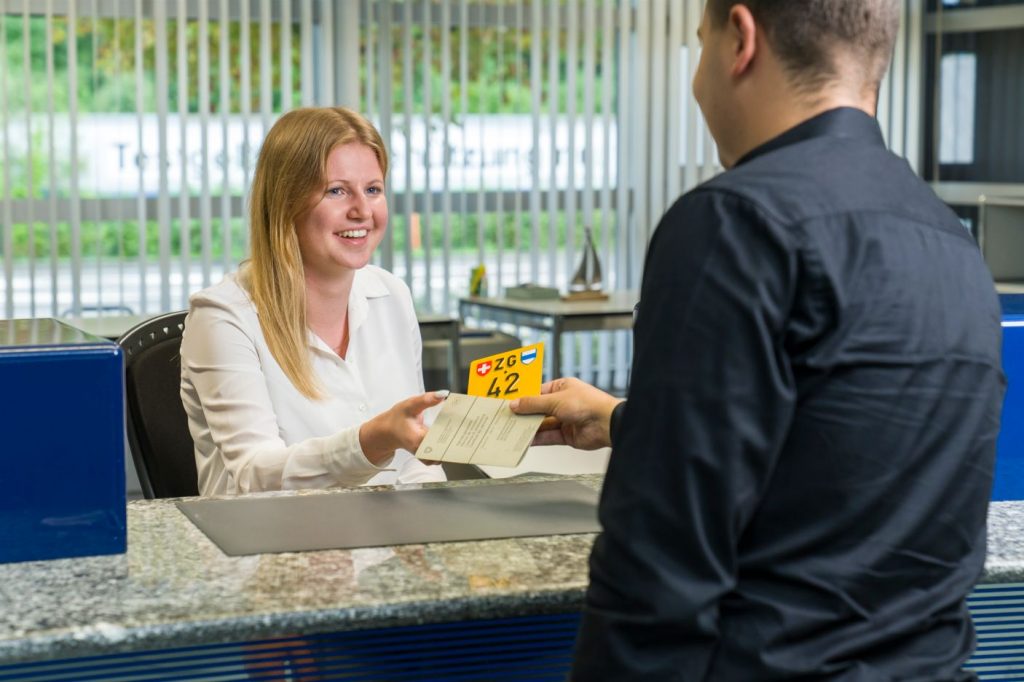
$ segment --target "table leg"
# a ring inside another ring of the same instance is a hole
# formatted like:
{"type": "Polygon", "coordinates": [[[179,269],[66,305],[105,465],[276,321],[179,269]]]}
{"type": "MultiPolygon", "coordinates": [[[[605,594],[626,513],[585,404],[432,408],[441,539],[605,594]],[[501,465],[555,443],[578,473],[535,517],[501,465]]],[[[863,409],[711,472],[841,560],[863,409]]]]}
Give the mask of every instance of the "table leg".
{"type": "Polygon", "coordinates": [[[466,389],[464,385],[465,378],[462,373],[461,365],[460,334],[460,325],[458,320],[454,320],[452,334],[450,338],[450,365],[451,370],[450,381],[451,390],[460,393],[464,393],[466,389]]]}
{"type": "Polygon", "coordinates": [[[555,316],[552,327],[552,337],[551,360],[552,373],[551,380],[562,377],[561,358],[561,344],[562,322],[560,317],[555,316]]]}

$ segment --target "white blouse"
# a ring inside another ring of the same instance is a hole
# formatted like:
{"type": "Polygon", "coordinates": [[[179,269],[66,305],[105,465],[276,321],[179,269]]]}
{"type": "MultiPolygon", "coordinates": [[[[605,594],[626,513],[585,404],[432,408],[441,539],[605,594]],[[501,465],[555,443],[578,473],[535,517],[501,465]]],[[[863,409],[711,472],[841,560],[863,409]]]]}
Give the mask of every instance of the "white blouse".
{"type": "Polygon", "coordinates": [[[372,465],[363,454],[358,436],[359,425],[402,400],[424,391],[421,363],[422,344],[411,296],[405,283],[386,271],[370,264],[356,272],[349,300],[349,347],[343,360],[312,332],[307,333],[312,367],[326,398],[312,401],[296,389],[272,355],[261,330],[256,309],[234,274],[191,297],[181,347],[181,394],[194,443],[200,495],[234,494],[271,490],[446,480],[441,466],[427,466],[406,451],[398,450],[386,469],[372,465]]]}

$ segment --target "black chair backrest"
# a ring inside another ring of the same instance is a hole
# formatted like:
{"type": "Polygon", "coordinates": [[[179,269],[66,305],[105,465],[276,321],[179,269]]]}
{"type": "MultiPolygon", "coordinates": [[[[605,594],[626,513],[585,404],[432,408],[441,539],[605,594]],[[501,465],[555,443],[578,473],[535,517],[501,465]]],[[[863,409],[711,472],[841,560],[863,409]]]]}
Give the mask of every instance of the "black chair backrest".
{"type": "Polygon", "coordinates": [[[125,353],[126,421],[128,442],[143,494],[147,499],[199,495],[193,441],[189,431],[187,418],[180,397],[180,346],[186,310],[161,315],[141,323],[124,334],[118,341],[125,353]]]}

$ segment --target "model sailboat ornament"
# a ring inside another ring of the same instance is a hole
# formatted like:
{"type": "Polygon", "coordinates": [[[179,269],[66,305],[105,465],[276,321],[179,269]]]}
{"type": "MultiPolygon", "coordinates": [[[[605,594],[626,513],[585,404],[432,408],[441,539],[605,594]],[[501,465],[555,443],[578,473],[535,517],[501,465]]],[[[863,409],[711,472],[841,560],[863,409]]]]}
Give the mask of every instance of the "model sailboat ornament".
{"type": "Polygon", "coordinates": [[[585,226],[582,259],[569,285],[569,292],[563,300],[604,300],[608,298],[607,294],[602,291],[602,273],[599,259],[593,240],[591,228],[585,226]]]}

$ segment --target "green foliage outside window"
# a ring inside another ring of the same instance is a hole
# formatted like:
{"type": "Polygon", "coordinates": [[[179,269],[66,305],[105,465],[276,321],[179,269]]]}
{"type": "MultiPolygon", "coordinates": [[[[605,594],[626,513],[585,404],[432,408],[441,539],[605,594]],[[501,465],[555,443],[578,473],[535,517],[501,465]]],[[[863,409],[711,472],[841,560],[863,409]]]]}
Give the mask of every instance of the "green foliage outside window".
{"type": "MultiPolygon", "coordinates": [[[[137,31],[135,19],[79,16],[74,27],[77,62],[77,108],[78,114],[156,112],[156,33],[153,19],[142,20],[137,31]],[[143,69],[141,108],[137,101],[136,42],[141,36],[143,69]]],[[[29,110],[34,116],[49,113],[66,114],[71,107],[68,79],[70,26],[66,17],[54,17],[48,37],[44,16],[0,15],[0,44],[5,62],[0,73],[9,120],[25,121],[29,110]],[[26,37],[29,65],[26,73],[26,37]]],[[[460,86],[460,30],[451,29],[449,62],[451,66],[449,109],[455,119],[462,113],[463,96],[469,113],[529,113],[533,102],[529,73],[532,35],[502,27],[467,28],[468,82],[460,86]]],[[[212,114],[241,111],[242,62],[248,59],[252,98],[248,110],[259,111],[259,24],[250,24],[250,54],[240,54],[242,24],[236,20],[228,23],[230,102],[221,101],[219,50],[224,36],[219,20],[208,23],[210,106],[212,114]]],[[[185,23],[188,84],[178,81],[177,46],[178,21],[167,20],[167,109],[177,112],[179,93],[187,93],[187,112],[199,112],[198,78],[199,24],[194,19],[185,23]]],[[[429,36],[431,55],[431,108],[436,115],[442,113],[441,28],[412,29],[413,113],[422,113],[425,98],[424,51],[429,36]]],[[[85,253],[110,258],[137,258],[140,246],[137,224],[83,219],[81,239],[85,253]]],[[[33,120],[31,160],[13,154],[9,162],[11,199],[27,199],[30,173],[33,198],[47,197],[50,173],[48,142],[33,120]]],[[[298,105],[301,88],[299,27],[293,24],[290,66],[294,92],[282,103],[279,25],[271,31],[273,111],[298,105]]],[[[31,228],[25,224],[9,226],[14,258],[51,252],[51,227],[40,223],[31,228]]],[[[394,26],[392,61],[393,110],[400,114],[405,108],[402,70],[404,55],[402,26],[394,26]]],[[[478,248],[477,215],[462,216],[452,215],[452,248],[471,252],[478,248]]],[[[510,213],[503,216],[502,249],[515,248],[514,234],[531,235],[529,216],[525,211],[518,226],[510,213]]],[[[565,112],[568,95],[565,37],[563,32],[557,109],[565,112]]],[[[243,257],[244,226],[241,218],[231,220],[233,261],[243,257]]],[[[542,37],[542,100],[546,115],[550,93],[546,33],[542,37]]],[[[70,225],[62,222],[55,226],[59,258],[70,256],[70,225]]],[[[159,243],[156,223],[147,222],[143,249],[147,257],[156,257],[159,243]]],[[[492,249],[498,246],[498,216],[492,213],[484,218],[485,243],[492,249]]],[[[401,216],[392,216],[396,256],[404,251],[406,233],[401,216]]],[[[190,221],[191,256],[200,255],[201,239],[199,221],[190,221]]],[[[213,258],[222,258],[221,220],[213,220],[213,258]]],[[[434,214],[430,231],[434,245],[442,244],[442,217],[434,214]]],[[[58,159],[58,187],[64,187],[71,168],[66,160],[58,159]]],[[[611,74],[598,71],[594,82],[595,106],[600,107],[601,80],[611,74]]],[[[577,78],[576,111],[584,110],[583,74],[577,78]]],[[[547,212],[542,217],[540,248],[548,248],[547,212]]],[[[180,236],[176,220],[171,230],[173,252],[178,253],[180,236]]],[[[565,242],[564,215],[557,228],[559,245],[565,242]]],[[[579,49],[573,68],[581,69],[583,49],[579,49]]],[[[89,188],[81,187],[80,196],[88,199],[89,188]]],[[[0,175],[0,195],[7,191],[0,175]]],[[[604,36],[597,36],[597,54],[604,36]]],[[[365,44],[362,76],[366,75],[365,44]]]]}

